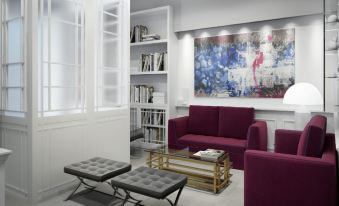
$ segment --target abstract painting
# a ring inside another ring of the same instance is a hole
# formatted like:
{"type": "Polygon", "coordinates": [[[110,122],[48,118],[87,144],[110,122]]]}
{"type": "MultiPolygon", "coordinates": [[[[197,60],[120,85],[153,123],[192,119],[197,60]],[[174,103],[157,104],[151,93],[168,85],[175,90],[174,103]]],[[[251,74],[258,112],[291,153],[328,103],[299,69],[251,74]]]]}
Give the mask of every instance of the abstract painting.
{"type": "Polygon", "coordinates": [[[295,80],[295,29],[281,29],[274,30],[246,33],[200,38],[196,38],[194,42],[194,81],[195,96],[200,97],[241,97],[264,98],[282,98],[288,88],[294,84],[295,80]]]}

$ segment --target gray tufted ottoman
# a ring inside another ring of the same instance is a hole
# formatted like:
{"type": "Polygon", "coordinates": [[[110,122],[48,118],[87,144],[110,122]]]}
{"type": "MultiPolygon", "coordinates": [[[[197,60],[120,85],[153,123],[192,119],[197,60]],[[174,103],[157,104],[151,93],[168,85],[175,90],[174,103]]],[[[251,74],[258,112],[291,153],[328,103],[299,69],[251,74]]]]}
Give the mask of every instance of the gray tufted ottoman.
{"type": "MultiPolygon", "coordinates": [[[[87,184],[84,180],[85,179],[97,182],[104,182],[114,177],[127,172],[131,170],[131,165],[127,163],[121,162],[116,161],[98,157],[97,157],[84,161],[76,163],[64,167],[64,172],[68,174],[76,176],[80,181],[75,190],[65,199],[68,200],[75,195],[75,193],[83,183],[87,189],[93,190],[97,187],[87,184]]],[[[115,187],[112,188],[115,190],[114,196],[117,191],[115,187]]]]}
{"type": "MultiPolygon", "coordinates": [[[[139,167],[139,168],[121,175],[117,176],[111,180],[111,184],[115,186],[124,190],[126,194],[125,199],[122,205],[124,205],[130,198],[136,200],[131,197],[129,192],[133,192],[157,199],[166,199],[172,206],[176,206],[178,202],[181,193],[183,189],[187,182],[187,177],[184,175],[166,171],[145,167],[139,167]],[[177,190],[179,190],[176,198],[174,203],[166,197],[177,190]]],[[[142,201],[137,201],[137,205],[142,201]]]]}

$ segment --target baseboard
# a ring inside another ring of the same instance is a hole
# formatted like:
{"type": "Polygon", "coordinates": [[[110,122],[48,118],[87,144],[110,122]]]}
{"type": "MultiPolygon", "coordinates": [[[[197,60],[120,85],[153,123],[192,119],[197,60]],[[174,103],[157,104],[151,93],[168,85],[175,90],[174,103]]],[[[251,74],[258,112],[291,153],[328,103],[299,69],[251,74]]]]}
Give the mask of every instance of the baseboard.
{"type": "Polygon", "coordinates": [[[67,181],[66,181],[62,183],[58,184],[48,188],[43,189],[39,191],[37,197],[38,195],[38,202],[48,199],[57,195],[59,195],[66,192],[67,191],[71,189],[76,185],[77,181],[77,179],[72,179],[67,181]]]}
{"type": "Polygon", "coordinates": [[[6,184],[6,193],[7,193],[14,196],[19,198],[21,199],[28,200],[28,192],[22,189],[21,189],[9,184],[6,184]]]}

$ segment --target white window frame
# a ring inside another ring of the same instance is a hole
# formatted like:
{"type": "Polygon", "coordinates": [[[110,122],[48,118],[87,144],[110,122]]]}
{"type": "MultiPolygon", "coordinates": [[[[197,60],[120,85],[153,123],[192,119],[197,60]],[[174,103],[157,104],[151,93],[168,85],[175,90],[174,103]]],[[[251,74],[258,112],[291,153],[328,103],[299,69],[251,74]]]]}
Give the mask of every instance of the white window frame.
{"type": "Polygon", "coordinates": [[[53,116],[57,116],[71,114],[82,113],[86,112],[85,87],[85,37],[84,39],[85,31],[85,0],[57,0],[60,1],[71,2],[76,4],[75,11],[75,17],[74,22],[59,19],[52,17],[51,1],[53,0],[39,0],[40,5],[39,9],[40,33],[39,40],[40,44],[39,48],[40,50],[39,54],[40,58],[39,67],[39,95],[40,99],[39,104],[39,117],[53,116]],[[54,21],[62,24],[71,25],[76,28],[75,37],[75,48],[81,47],[80,52],[78,48],[74,50],[75,64],[71,64],[62,62],[53,62],[51,59],[51,38],[51,22],[54,21]],[[53,109],[52,106],[52,89],[56,89],[74,89],[79,91],[80,97],[77,98],[77,102],[75,108],[53,109]],[[75,85],[52,85],[52,79],[51,75],[52,65],[64,66],[70,69],[75,69],[78,80],[75,85]],[[43,45],[43,22],[47,19],[48,23],[48,46],[43,45]],[[48,76],[46,81],[43,68],[46,63],[48,66],[48,76]],[[48,53],[48,61],[44,60],[43,55],[46,49],[48,53]],[[47,105],[46,107],[44,90],[47,90],[47,105]],[[47,17],[44,10],[46,1],[47,1],[47,17]],[[82,41],[79,46],[79,34],[82,41]],[[78,20],[80,14],[80,22],[78,20]]]}
{"type": "Polygon", "coordinates": [[[113,110],[127,105],[127,101],[124,93],[127,86],[127,82],[125,76],[125,71],[122,65],[122,51],[123,53],[122,44],[122,18],[123,12],[122,8],[123,4],[122,0],[98,0],[97,7],[98,14],[97,19],[98,26],[96,34],[97,38],[96,54],[96,58],[95,85],[95,111],[100,111],[113,110]],[[106,35],[110,36],[110,41],[117,41],[117,54],[111,54],[116,55],[117,63],[117,67],[108,67],[104,65],[104,56],[103,54],[105,41],[104,36],[108,36],[106,35]],[[117,25],[117,33],[110,32],[104,29],[104,15],[115,17],[117,20],[111,23],[117,25]],[[116,73],[117,77],[117,81],[116,86],[112,86],[104,85],[105,78],[104,73],[116,73]],[[105,90],[117,90],[117,103],[110,102],[106,102],[105,97],[105,90]],[[104,6],[104,2],[108,4],[112,4],[112,8],[117,8],[117,14],[111,13],[105,10],[104,6]]]}
{"type": "Polygon", "coordinates": [[[20,16],[9,19],[7,17],[7,0],[1,0],[1,57],[0,61],[1,65],[1,106],[2,114],[6,116],[24,117],[27,110],[27,83],[27,73],[25,61],[26,59],[26,41],[24,35],[27,31],[26,27],[25,10],[25,0],[20,0],[20,16]],[[20,19],[21,21],[21,56],[19,61],[15,62],[9,62],[8,57],[8,23],[20,19]],[[10,65],[21,65],[21,78],[20,85],[8,86],[8,77],[7,73],[10,65]],[[9,97],[8,97],[10,89],[21,89],[20,105],[20,109],[16,110],[11,110],[8,105],[9,97]]]}

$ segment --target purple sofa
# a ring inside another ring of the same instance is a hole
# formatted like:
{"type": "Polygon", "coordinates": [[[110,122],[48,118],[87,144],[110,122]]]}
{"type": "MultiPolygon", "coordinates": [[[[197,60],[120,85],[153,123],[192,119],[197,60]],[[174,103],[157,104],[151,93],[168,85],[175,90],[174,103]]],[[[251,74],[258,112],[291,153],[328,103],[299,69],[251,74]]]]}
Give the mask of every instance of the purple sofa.
{"type": "Polygon", "coordinates": [[[190,106],[189,111],[189,116],[169,120],[168,141],[170,148],[180,149],[188,146],[192,151],[204,150],[209,148],[214,149],[218,149],[226,151],[230,154],[230,158],[233,163],[233,168],[238,169],[243,169],[244,165],[244,153],[246,149],[261,150],[267,151],[267,126],[265,121],[254,121],[254,108],[228,107],[206,106],[190,106]]]}
{"type": "Polygon", "coordinates": [[[337,191],[336,162],[336,155],[335,136],[332,134],[326,134],[326,118],[319,115],[312,118],[303,131],[281,130],[276,130],[275,135],[275,153],[250,150],[247,150],[245,154],[245,167],[244,171],[245,181],[245,206],[299,206],[303,205],[312,206],[336,206],[337,202],[336,195],[337,191]]]}

